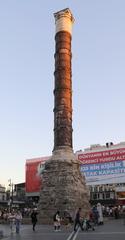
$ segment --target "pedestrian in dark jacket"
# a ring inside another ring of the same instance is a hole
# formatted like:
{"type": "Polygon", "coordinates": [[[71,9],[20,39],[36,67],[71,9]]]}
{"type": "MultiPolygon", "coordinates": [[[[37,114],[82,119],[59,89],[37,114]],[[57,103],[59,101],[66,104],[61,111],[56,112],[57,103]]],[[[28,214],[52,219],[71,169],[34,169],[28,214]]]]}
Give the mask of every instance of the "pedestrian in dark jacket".
{"type": "Polygon", "coordinates": [[[74,231],[78,230],[75,228],[78,226],[80,226],[80,227],[83,232],[83,228],[82,223],[80,217],[81,219],[81,209],[80,207],[76,213],[74,227],[74,231]]]}
{"type": "Polygon", "coordinates": [[[32,214],[31,212],[31,217],[33,229],[33,231],[35,231],[35,227],[37,222],[37,215],[38,213],[36,209],[33,209],[32,214]]]}

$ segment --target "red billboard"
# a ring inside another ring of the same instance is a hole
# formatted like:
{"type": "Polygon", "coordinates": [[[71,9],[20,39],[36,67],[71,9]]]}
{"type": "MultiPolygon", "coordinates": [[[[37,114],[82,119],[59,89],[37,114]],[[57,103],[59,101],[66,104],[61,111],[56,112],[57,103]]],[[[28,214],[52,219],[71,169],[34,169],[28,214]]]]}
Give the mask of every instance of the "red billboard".
{"type": "Polygon", "coordinates": [[[121,160],[119,161],[125,160],[125,148],[120,148],[118,149],[108,150],[96,152],[86,153],[77,154],[78,158],[82,164],[92,164],[103,163],[117,161],[121,160]]]}
{"type": "Polygon", "coordinates": [[[25,175],[26,189],[26,193],[28,193],[39,192],[41,187],[41,183],[40,170],[41,166],[51,157],[42,157],[38,158],[30,159],[26,160],[25,175]]]}

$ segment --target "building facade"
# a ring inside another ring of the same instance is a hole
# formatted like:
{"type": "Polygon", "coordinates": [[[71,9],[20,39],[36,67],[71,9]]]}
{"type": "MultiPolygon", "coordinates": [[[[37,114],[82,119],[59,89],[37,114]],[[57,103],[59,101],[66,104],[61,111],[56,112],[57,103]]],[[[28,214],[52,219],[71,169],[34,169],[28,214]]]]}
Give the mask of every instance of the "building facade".
{"type": "Polygon", "coordinates": [[[6,201],[6,192],[5,187],[0,184],[0,203],[2,203],[6,201]]]}
{"type": "Polygon", "coordinates": [[[80,161],[81,165],[81,171],[83,175],[84,175],[86,179],[86,183],[89,187],[90,193],[90,201],[93,205],[99,201],[103,203],[103,204],[114,205],[118,204],[121,205],[125,205],[125,142],[122,142],[118,144],[114,144],[111,142],[102,146],[98,144],[94,145],[92,145],[88,148],[83,151],[77,151],[76,153],[78,161],[80,161]]]}
{"type": "MultiPolygon", "coordinates": [[[[90,196],[90,203],[95,205],[98,201],[106,205],[125,205],[125,142],[117,144],[110,143],[106,143],[106,144],[102,146],[98,144],[92,145],[88,148],[83,150],[77,151],[76,154],[77,159],[81,164],[81,172],[85,176],[87,187],[88,185],[90,196]]],[[[45,162],[50,159],[51,156],[43,157],[26,160],[26,195],[29,200],[37,203],[39,199],[40,189],[42,180],[40,177],[41,172],[44,167],[45,162]]]]}

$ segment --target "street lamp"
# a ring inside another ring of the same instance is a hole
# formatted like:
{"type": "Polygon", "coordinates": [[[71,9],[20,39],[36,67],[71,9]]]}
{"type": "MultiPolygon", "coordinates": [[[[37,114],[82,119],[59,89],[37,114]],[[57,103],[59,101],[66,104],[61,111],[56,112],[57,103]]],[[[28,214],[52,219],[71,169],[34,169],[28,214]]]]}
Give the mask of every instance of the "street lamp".
{"type": "Polygon", "coordinates": [[[11,180],[10,178],[8,181],[9,183],[10,191],[10,195],[9,199],[10,197],[9,201],[9,205],[10,211],[13,204],[13,194],[14,188],[13,190],[14,185],[12,181],[11,180]]]}

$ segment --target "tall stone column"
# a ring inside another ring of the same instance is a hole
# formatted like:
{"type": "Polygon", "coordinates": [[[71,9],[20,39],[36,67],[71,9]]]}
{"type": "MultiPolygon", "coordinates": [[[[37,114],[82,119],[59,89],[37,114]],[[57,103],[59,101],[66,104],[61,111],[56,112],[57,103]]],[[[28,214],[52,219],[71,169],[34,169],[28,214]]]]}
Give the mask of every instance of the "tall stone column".
{"type": "Polygon", "coordinates": [[[55,38],[56,45],[55,48],[55,73],[54,71],[55,79],[55,84],[54,95],[55,99],[54,114],[54,150],[62,149],[63,148],[67,148],[72,149],[72,68],[71,63],[72,55],[71,51],[72,29],[72,25],[74,21],[72,14],[69,9],[65,9],[65,10],[58,12],[54,14],[55,18],[56,29],[55,38]]]}
{"type": "Polygon", "coordinates": [[[47,223],[52,222],[54,213],[59,209],[63,217],[64,212],[67,211],[73,216],[77,208],[82,207],[84,216],[87,213],[89,208],[88,193],[85,183],[85,179],[81,174],[79,164],[73,152],[72,143],[72,76],[71,62],[72,58],[71,49],[72,29],[72,26],[74,19],[71,12],[68,8],[58,12],[54,14],[55,18],[56,31],[55,38],[55,70],[54,74],[55,78],[54,95],[54,147],[52,157],[45,165],[45,169],[42,174],[42,186],[40,195],[39,208],[40,212],[39,216],[43,223],[47,223]]]}

